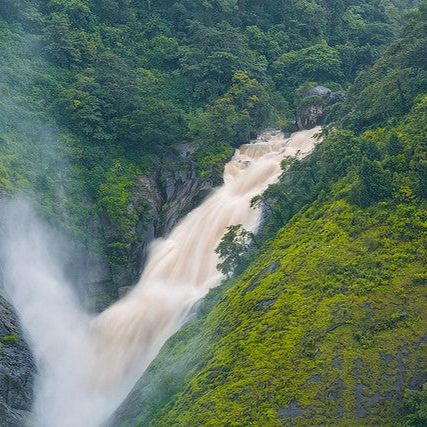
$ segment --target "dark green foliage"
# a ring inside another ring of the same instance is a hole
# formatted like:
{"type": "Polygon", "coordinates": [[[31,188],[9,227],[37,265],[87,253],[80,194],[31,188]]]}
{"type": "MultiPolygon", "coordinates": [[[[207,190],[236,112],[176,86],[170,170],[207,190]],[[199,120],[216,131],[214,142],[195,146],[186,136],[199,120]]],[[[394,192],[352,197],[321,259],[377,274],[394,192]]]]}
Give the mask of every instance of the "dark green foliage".
{"type": "Polygon", "coordinates": [[[288,97],[303,83],[309,81],[315,81],[322,83],[333,81],[340,81],[342,78],[341,61],[338,52],[333,48],[328,45],[326,41],[322,42],[298,51],[293,51],[286,53],[277,60],[273,64],[275,82],[281,91],[288,97]]]}
{"type": "Polygon", "coordinates": [[[226,233],[215,251],[218,255],[220,259],[220,263],[218,264],[218,268],[223,274],[230,275],[235,272],[237,267],[242,265],[242,258],[247,252],[251,243],[254,239],[254,234],[244,229],[241,224],[238,225],[233,225],[228,227],[226,233]]]}
{"type": "Polygon", "coordinates": [[[425,383],[421,390],[407,390],[404,395],[404,405],[402,411],[404,415],[400,424],[399,422],[399,426],[406,427],[424,427],[427,423],[427,383],[425,383]]]}
{"type": "Polygon", "coordinates": [[[391,156],[397,156],[403,153],[404,149],[403,145],[400,140],[397,134],[393,133],[390,138],[388,142],[387,149],[388,154],[391,156]]]}
{"type": "Polygon", "coordinates": [[[126,143],[130,147],[144,146],[147,150],[155,151],[159,145],[170,145],[176,143],[182,142],[185,132],[186,125],[183,113],[174,103],[153,98],[151,99],[146,99],[140,109],[136,110],[125,116],[119,121],[120,129],[119,135],[122,139],[122,143],[126,143]]]}
{"type": "Polygon", "coordinates": [[[427,91],[427,3],[422,1],[419,10],[411,14],[402,36],[391,45],[381,60],[377,62],[373,68],[365,71],[360,74],[350,92],[348,100],[340,114],[346,113],[342,121],[343,125],[359,131],[369,127],[387,124],[397,120],[411,109],[420,93],[427,91]]]}
{"type": "Polygon", "coordinates": [[[391,195],[391,175],[384,170],[378,161],[371,161],[365,157],[361,163],[360,176],[362,187],[362,191],[366,198],[363,203],[368,205],[372,202],[376,202],[385,199],[391,195]]]}

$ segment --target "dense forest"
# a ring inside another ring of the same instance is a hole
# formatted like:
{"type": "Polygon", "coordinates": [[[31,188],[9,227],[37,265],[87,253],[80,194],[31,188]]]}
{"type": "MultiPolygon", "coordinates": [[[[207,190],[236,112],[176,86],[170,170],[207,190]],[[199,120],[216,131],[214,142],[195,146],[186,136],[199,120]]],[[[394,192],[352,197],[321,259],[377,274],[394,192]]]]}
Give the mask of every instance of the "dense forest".
{"type": "Polygon", "coordinates": [[[135,227],[137,222],[154,214],[144,202],[131,203],[139,175],[154,172],[163,153],[176,149],[184,140],[200,143],[193,157],[201,177],[218,172],[232,152],[232,147],[248,141],[257,131],[271,125],[292,131],[300,100],[297,95],[307,87],[322,84],[336,90],[347,89],[358,73],[370,67],[398,32],[403,19],[402,11],[412,3],[389,0],[354,1],[342,0],[333,2],[300,0],[284,1],[177,1],[17,0],[4,0],[0,6],[2,59],[0,84],[2,89],[0,130],[1,150],[0,166],[1,186],[6,192],[23,191],[28,194],[36,194],[46,214],[62,224],[65,215],[69,230],[85,239],[90,215],[106,216],[114,225],[108,232],[100,229],[95,247],[107,247],[110,263],[124,263],[129,254],[129,246],[136,241],[135,227]]]}
{"type": "MultiPolygon", "coordinates": [[[[104,256],[112,274],[93,306],[98,310],[116,300],[122,288],[134,284],[145,260],[136,249],[165,233],[205,195],[184,204],[170,198],[169,174],[188,173],[203,187],[220,183],[223,166],[238,146],[251,140],[265,128],[278,128],[287,134],[299,129],[313,107],[320,112],[321,142],[308,158],[283,162],[281,179],[251,203],[263,209],[263,223],[257,235],[245,242],[238,238],[246,231],[231,228],[218,249],[227,279],[197,306],[189,321],[166,344],[112,420],[113,426],[212,426],[349,425],[422,426],[427,424],[426,292],[427,122],[427,2],[390,0],[4,0],[0,2],[0,197],[5,199],[19,194],[32,199],[43,217],[87,249],[104,256]],[[321,86],[337,97],[325,98],[309,91],[321,86]],[[134,269],[133,275],[123,275],[123,271],[134,269]]],[[[15,339],[0,342],[0,346],[16,344],[15,339]]]]}

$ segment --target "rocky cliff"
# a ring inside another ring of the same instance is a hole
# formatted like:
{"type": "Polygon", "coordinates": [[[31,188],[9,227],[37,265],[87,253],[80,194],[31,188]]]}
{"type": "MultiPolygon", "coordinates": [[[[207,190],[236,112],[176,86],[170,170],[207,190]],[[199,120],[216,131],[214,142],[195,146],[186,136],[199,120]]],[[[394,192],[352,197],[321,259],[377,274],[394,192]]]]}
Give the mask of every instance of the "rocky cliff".
{"type": "MultiPolygon", "coordinates": [[[[157,237],[168,234],[173,227],[185,214],[196,206],[209,193],[212,188],[221,183],[221,176],[213,174],[205,178],[201,178],[191,157],[194,147],[183,144],[180,150],[161,159],[150,174],[140,175],[134,189],[132,202],[128,209],[132,209],[140,203],[145,203],[145,209],[133,231],[138,238],[127,249],[126,262],[118,266],[111,265],[105,252],[94,250],[92,242],[99,238],[100,233],[107,237],[115,225],[106,217],[101,216],[90,219],[88,227],[88,235],[85,242],[75,240],[69,236],[63,236],[64,244],[63,254],[65,273],[89,310],[101,311],[126,292],[131,286],[137,282],[144,265],[149,244],[157,237]]],[[[23,420],[31,409],[33,381],[36,369],[31,353],[20,329],[18,320],[13,309],[6,299],[0,296],[0,426],[23,426],[23,420]]],[[[8,197],[3,193],[3,199],[8,197]]]]}
{"type": "MultiPolygon", "coordinates": [[[[129,287],[136,283],[139,278],[145,262],[149,245],[155,238],[167,235],[181,218],[199,204],[210,192],[214,188],[222,183],[222,176],[216,172],[201,177],[192,156],[196,148],[195,144],[181,144],[176,151],[159,159],[155,168],[150,173],[139,176],[130,209],[134,209],[143,203],[144,211],[136,225],[134,232],[136,236],[135,241],[126,248],[126,263],[110,267],[111,274],[107,281],[103,280],[104,285],[109,282],[111,284],[105,290],[115,298],[125,293],[129,287]]],[[[101,227],[106,235],[114,225],[106,218],[101,218],[101,227]]]]}
{"type": "Polygon", "coordinates": [[[0,426],[9,427],[22,427],[27,416],[31,408],[33,379],[35,367],[29,348],[23,338],[19,323],[13,309],[7,301],[0,295],[0,426]]]}
{"type": "Polygon", "coordinates": [[[345,93],[338,91],[335,92],[326,87],[318,85],[303,92],[301,97],[297,100],[297,108],[296,123],[299,130],[315,128],[313,127],[324,123],[324,118],[327,107],[330,107],[337,103],[345,100],[345,93]]]}

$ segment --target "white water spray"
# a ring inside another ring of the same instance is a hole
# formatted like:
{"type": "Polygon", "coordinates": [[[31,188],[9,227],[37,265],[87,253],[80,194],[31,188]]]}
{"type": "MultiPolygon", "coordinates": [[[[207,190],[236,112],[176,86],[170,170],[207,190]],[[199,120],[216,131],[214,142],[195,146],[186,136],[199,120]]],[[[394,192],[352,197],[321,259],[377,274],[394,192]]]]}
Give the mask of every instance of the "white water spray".
{"type": "Polygon", "coordinates": [[[223,277],[217,270],[218,259],[215,250],[229,225],[242,224],[245,229],[255,231],[260,221],[261,211],[250,208],[250,200],[276,181],[281,172],[280,164],[284,157],[303,157],[314,148],[317,129],[295,133],[287,141],[280,132],[265,132],[255,143],[242,146],[225,168],[223,185],[178,224],[168,238],[158,240],[152,244],[146,267],[138,284],[129,294],[94,319],[83,311],[62,274],[54,241],[48,230],[21,204],[10,208],[2,248],[3,278],[7,292],[20,317],[39,367],[33,424],[45,427],[97,427],[103,424],[119,405],[168,338],[179,329],[194,304],[221,282],[223,277]]]}

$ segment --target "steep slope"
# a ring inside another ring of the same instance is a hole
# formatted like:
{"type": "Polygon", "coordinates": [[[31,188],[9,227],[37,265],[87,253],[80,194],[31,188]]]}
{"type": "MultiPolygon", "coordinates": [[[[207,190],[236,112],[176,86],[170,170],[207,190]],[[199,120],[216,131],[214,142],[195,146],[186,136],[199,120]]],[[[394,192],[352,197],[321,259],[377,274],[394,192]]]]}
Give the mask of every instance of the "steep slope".
{"type": "Polygon", "coordinates": [[[279,425],[296,422],[300,425],[319,425],[323,423],[337,425],[391,425],[398,417],[405,388],[419,389],[427,379],[426,341],[427,325],[425,320],[426,300],[425,277],[426,204],[412,201],[401,203],[383,202],[364,211],[339,198],[325,203],[318,202],[294,218],[263,251],[245,273],[221,297],[209,315],[189,325],[169,343],[140,385],[144,400],[128,401],[128,407],[137,417],[129,424],[171,425],[279,425]]]}
{"type": "Polygon", "coordinates": [[[353,89],[345,121],[357,123],[353,117],[360,117],[359,135],[347,130],[325,129],[325,140],[308,159],[292,164],[279,183],[268,190],[260,200],[265,206],[267,218],[258,240],[265,242],[261,250],[253,248],[240,267],[243,272],[210,294],[184,329],[169,341],[117,414],[113,425],[188,426],[252,425],[257,426],[302,425],[397,425],[416,426],[425,424],[425,384],[427,380],[426,261],[427,98],[425,94],[425,65],[424,61],[407,62],[408,45],[411,58],[423,58],[427,5],[425,1],[410,23],[411,31],[407,30],[372,70],[366,72],[366,94],[373,90],[379,96],[369,110],[364,107],[363,96],[353,89]],[[401,74],[402,85],[417,78],[406,104],[388,112],[386,123],[381,115],[385,104],[396,101],[386,89],[390,77],[406,63],[411,72],[401,74]]]}
{"type": "MultiPolygon", "coordinates": [[[[70,261],[70,275],[85,288],[97,309],[103,308],[119,295],[119,288],[134,283],[140,272],[146,246],[156,234],[164,233],[217,182],[217,173],[235,145],[245,141],[258,130],[268,125],[293,128],[294,94],[306,81],[328,84],[335,89],[345,88],[359,71],[372,63],[396,34],[402,19],[400,6],[411,6],[414,2],[345,0],[334,2],[296,0],[290,1],[181,1],[17,0],[0,1],[0,46],[2,57],[0,68],[0,190],[2,197],[22,195],[29,197],[55,226],[65,229],[78,243],[80,259],[70,261]]],[[[22,370],[24,383],[31,383],[32,362],[27,349],[18,337],[17,354],[29,367],[22,370]]],[[[27,409],[31,400],[27,390],[22,389],[23,408],[27,409]]],[[[13,316],[6,310],[5,322],[13,316]]]]}
{"type": "Polygon", "coordinates": [[[297,419],[301,425],[342,424],[358,421],[369,425],[392,424],[405,388],[419,388],[427,378],[426,343],[427,324],[423,319],[426,308],[426,297],[424,268],[426,231],[424,227],[425,211],[413,206],[401,206],[391,209],[384,206],[375,214],[355,211],[343,201],[320,206],[315,206],[283,230],[262,256],[237,282],[206,319],[204,328],[212,347],[208,361],[165,412],[152,420],[151,425],[278,425],[297,419]]]}
{"type": "Polygon", "coordinates": [[[18,427],[22,426],[26,417],[31,409],[33,393],[33,374],[35,370],[34,362],[29,349],[22,337],[22,332],[15,313],[10,305],[4,298],[0,297],[0,364],[1,368],[0,375],[0,425],[6,427],[18,427]]]}

